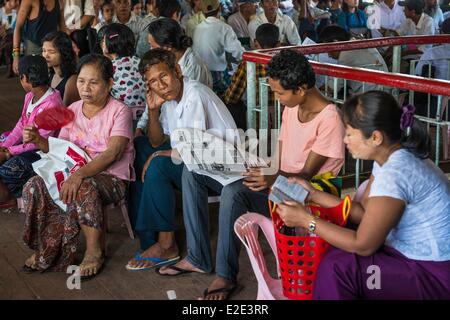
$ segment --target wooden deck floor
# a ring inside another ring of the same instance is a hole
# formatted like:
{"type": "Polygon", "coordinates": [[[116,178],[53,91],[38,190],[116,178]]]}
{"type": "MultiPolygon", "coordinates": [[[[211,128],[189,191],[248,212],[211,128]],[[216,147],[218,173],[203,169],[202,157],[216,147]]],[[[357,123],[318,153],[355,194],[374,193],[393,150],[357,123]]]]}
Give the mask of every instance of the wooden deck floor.
{"type": "MultiPolygon", "coordinates": [[[[139,248],[139,241],[130,239],[124,226],[121,225],[122,219],[118,211],[111,212],[111,231],[107,237],[108,259],[101,274],[92,280],[81,284],[81,290],[68,290],[66,284],[68,274],[60,273],[24,274],[20,270],[25,260],[32,252],[22,242],[23,215],[19,214],[16,210],[10,211],[0,211],[0,299],[150,299],[167,299],[167,290],[175,290],[177,295],[178,299],[194,299],[199,296],[213,279],[213,275],[190,274],[177,277],[163,277],[158,275],[153,271],[129,272],[124,268],[127,262],[139,248]]],[[[0,68],[0,132],[11,129],[18,119],[22,108],[24,93],[17,78],[7,80],[4,75],[5,70],[0,68]]],[[[255,299],[257,290],[256,281],[246,252],[242,249],[240,258],[241,266],[239,280],[243,287],[241,291],[235,295],[234,299],[255,299]]],[[[211,205],[212,228],[211,233],[214,251],[217,240],[216,216],[217,206],[211,205]]],[[[178,242],[184,256],[185,252],[184,233],[180,231],[178,237],[178,242]]],[[[79,261],[81,261],[84,245],[79,248],[79,261]]],[[[270,260],[269,266],[274,267],[274,260],[270,260]]],[[[268,245],[263,245],[264,251],[268,250],[268,245]]],[[[181,217],[178,222],[181,228],[181,217]]]]}

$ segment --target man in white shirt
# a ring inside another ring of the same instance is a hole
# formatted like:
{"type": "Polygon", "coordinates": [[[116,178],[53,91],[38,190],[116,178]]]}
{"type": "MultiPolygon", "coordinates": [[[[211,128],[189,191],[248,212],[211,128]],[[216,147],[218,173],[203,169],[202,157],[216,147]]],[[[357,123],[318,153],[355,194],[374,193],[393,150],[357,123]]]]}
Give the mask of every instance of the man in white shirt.
{"type": "MultiPolygon", "coordinates": [[[[424,73],[424,66],[431,64],[435,70],[433,78],[438,79],[446,80],[450,80],[450,72],[449,68],[450,60],[450,43],[446,43],[438,46],[433,47],[425,51],[421,57],[416,67],[416,75],[423,75],[428,77],[428,73],[424,73]]],[[[442,23],[441,28],[441,34],[450,34],[450,17],[442,23]]]]}
{"type": "Polygon", "coordinates": [[[249,38],[250,36],[248,26],[248,24],[252,18],[256,15],[256,2],[259,0],[238,0],[237,4],[238,4],[239,8],[237,12],[231,15],[228,19],[228,24],[232,27],[236,34],[238,38],[249,38]]]}
{"type": "Polygon", "coordinates": [[[296,25],[290,17],[282,14],[279,10],[279,4],[278,0],[261,0],[262,8],[263,6],[264,11],[256,16],[256,18],[249,23],[249,30],[251,41],[253,42],[255,38],[256,29],[262,24],[266,23],[270,23],[274,24],[279,28],[280,32],[280,44],[301,45],[301,40],[296,25]]]}
{"type": "Polygon", "coordinates": [[[371,30],[372,38],[383,37],[386,30],[397,30],[406,19],[403,9],[399,4],[397,0],[381,0],[380,2],[376,2],[366,8],[366,13],[368,17],[367,22],[367,27],[371,30]]]}
{"type": "Polygon", "coordinates": [[[229,77],[227,73],[227,64],[226,53],[228,52],[236,61],[241,61],[244,50],[235,33],[231,27],[219,19],[220,11],[220,4],[219,0],[202,0],[202,11],[207,18],[195,28],[193,39],[193,48],[196,53],[205,63],[208,68],[211,72],[213,79],[213,87],[215,92],[220,95],[225,91],[229,83],[229,77]]]}
{"type": "MultiPolygon", "coordinates": [[[[388,72],[388,68],[383,58],[376,48],[366,48],[357,50],[328,52],[328,54],[331,58],[337,60],[338,65],[376,70],[381,71],[388,72]]],[[[328,43],[346,41],[351,40],[351,36],[346,30],[339,26],[335,25],[331,25],[323,29],[319,37],[321,43],[328,43]]],[[[353,81],[347,81],[347,85],[350,89],[350,94],[357,94],[372,90],[378,90],[382,89],[378,85],[353,81]]],[[[338,92],[344,87],[344,81],[341,79],[337,79],[337,90],[338,92]]],[[[334,79],[329,79],[328,84],[329,89],[333,89],[334,85],[334,79]]]]}
{"type": "Polygon", "coordinates": [[[67,29],[72,30],[77,30],[82,29],[88,26],[95,16],[95,12],[93,4],[93,0],[64,0],[64,19],[67,29]]]}
{"type": "Polygon", "coordinates": [[[176,228],[175,217],[175,187],[181,191],[181,177],[184,165],[175,163],[171,158],[174,145],[168,141],[171,133],[176,129],[187,128],[196,128],[204,131],[213,130],[215,135],[233,142],[235,131],[230,135],[228,129],[237,129],[234,121],[227,108],[211,89],[197,81],[183,78],[180,67],[176,62],[175,55],[169,51],[158,48],[151,50],[144,55],[139,66],[140,73],[146,78],[147,94],[147,106],[149,113],[148,136],[137,137],[134,141],[135,145],[136,155],[134,166],[138,178],[130,186],[129,212],[132,218],[134,228],[139,236],[141,248],[143,252],[136,255],[130,260],[126,267],[130,271],[146,270],[175,263],[179,258],[179,252],[175,239],[174,232],[176,228]]]}
{"type": "Polygon", "coordinates": [[[113,19],[113,23],[120,23],[125,25],[130,28],[135,36],[135,43],[138,43],[139,38],[139,34],[142,29],[142,19],[140,16],[136,16],[131,10],[131,0],[113,0],[115,8],[115,15],[113,19]]]}
{"type": "MultiPolygon", "coordinates": [[[[400,6],[404,6],[404,11],[406,19],[396,31],[400,36],[428,35],[433,35],[435,31],[433,19],[428,15],[423,12],[425,5],[423,0],[407,0],[405,1],[400,1],[399,4],[400,6]]],[[[424,52],[426,49],[431,47],[431,45],[424,45],[416,47],[409,46],[406,52],[403,52],[405,55],[424,52]]]]}

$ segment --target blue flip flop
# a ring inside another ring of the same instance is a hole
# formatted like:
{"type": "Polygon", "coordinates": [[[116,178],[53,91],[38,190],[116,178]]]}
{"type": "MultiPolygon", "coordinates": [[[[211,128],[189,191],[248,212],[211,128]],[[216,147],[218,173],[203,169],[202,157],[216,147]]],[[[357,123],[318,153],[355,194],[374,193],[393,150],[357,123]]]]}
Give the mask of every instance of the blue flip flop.
{"type": "Polygon", "coordinates": [[[141,253],[137,252],[134,258],[134,259],[138,261],[147,261],[156,262],[153,265],[145,267],[134,267],[129,264],[126,265],[126,269],[130,271],[140,271],[153,269],[158,268],[164,266],[171,265],[176,263],[180,260],[180,256],[174,257],[175,258],[163,259],[155,257],[143,257],[142,258],[141,253]]]}

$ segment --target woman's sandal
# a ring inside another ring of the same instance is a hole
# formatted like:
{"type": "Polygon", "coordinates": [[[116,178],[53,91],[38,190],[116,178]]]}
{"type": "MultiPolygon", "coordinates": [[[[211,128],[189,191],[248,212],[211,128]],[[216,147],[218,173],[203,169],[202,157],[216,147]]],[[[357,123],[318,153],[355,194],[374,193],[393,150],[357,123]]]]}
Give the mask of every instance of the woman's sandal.
{"type": "Polygon", "coordinates": [[[89,275],[85,275],[85,276],[81,275],[80,278],[81,281],[85,281],[90,280],[97,276],[102,271],[104,263],[105,260],[103,255],[99,257],[92,256],[90,255],[86,255],[80,265],[79,264],[80,270],[80,275],[83,268],[84,269],[92,269],[96,268],[98,271],[94,274],[89,275]]]}
{"type": "Polygon", "coordinates": [[[35,254],[34,254],[26,260],[25,263],[21,269],[22,272],[29,274],[41,271],[33,267],[35,264],[35,254]]]}

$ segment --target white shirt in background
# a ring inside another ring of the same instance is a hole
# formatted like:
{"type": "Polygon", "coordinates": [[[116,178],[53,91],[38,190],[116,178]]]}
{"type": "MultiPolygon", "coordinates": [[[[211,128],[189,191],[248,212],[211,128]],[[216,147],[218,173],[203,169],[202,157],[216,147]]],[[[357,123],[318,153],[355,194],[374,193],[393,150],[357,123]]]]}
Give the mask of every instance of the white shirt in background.
{"type": "Polygon", "coordinates": [[[243,48],[231,26],[214,17],[208,17],[195,28],[193,39],[193,48],[199,57],[203,60],[210,71],[225,71],[227,67],[226,52],[230,53],[236,60],[240,61],[244,52],[244,48],[243,48]]]}
{"type": "Polygon", "coordinates": [[[368,7],[366,11],[368,17],[367,22],[367,28],[374,30],[382,28],[387,29],[394,30],[399,29],[401,25],[406,19],[404,12],[403,7],[398,5],[398,1],[396,1],[392,9],[383,2],[379,3],[374,3],[374,5],[368,7]]]}
{"type": "MultiPolygon", "coordinates": [[[[170,135],[174,130],[184,128],[196,128],[204,131],[209,130],[214,130],[215,135],[230,142],[234,142],[234,136],[227,136],[227,129],[236,129],[236,125],[228,109],[216,94],[208,87],[197,81],[185,78],[183,81],[183,93],[180,103],[174,100],[165,102],[161,107],[160,122],[165,135],[170,135]]],[[[172,148],[175,147],[171,141],[172,148]]]]}
{"type": "Polygon", "coordinates": [[[416,67],[416,75],[421,75],[423,67],[427,65],[429,61],[431,61],[431,65],[435,67],[435,73],[434,78],[439,79],[446,80],[450,80],[449,70],[450,58],[450,44],[446,43],[439,46],[433,47],[425,51],[421,57],[416,67]]]}
{"type": "MultiPolygon", "coordinates": [[[[404,21],[400,27],[396,30],[399,34],[401,36],[428,35],[434,35],[435,31],[433,18],[426,14],[422,13],[417,25],[409,18],[404,21]]],[[[431,45],[423,45],[418,47],[418,49],[423,52],[428,48],[431,48],[431,45]]]]}
{"type": "MultiPolygon", "coordinates": [[[[301,45],[301,40],[296,25],[293,21],[289,16],[278,13],[274,24],[279,28],[280,34],[280,43],[287,43],[291,45],[301,45]]],[[[251,40],[253,42],[255,38],[256,31],[259,26],[265,23],[269,23],[266,17],[264,12],[257,15],[255,19],[250,22],[248,26],[251,40]]]]}
{"type": "MultiPolygon", "coordinates": [[[[142,22],[143,19],[139,16],[135,15],[132,11],[128,22],[124,24],[132,30],[134,35],[135,35],[135,40],[137,44],[139,38],[139,34],[141,31],[143,27],[142,22]]],[[[113,17],[113,22],[116,23],[122,23],[117,19],[117,15],[113,17]]]]}
{"type": "Polygon", "coordinates": [[[238,11],[230,16],[228,19],[228,24],[232,27],[238,38],[246,38],[250,37],[249,30],[247,22],[240,12],[238,11]]]}
{"type": "Polygon", "coordinates": [[[7,14],[5,8],[3,7],[1,8],[0,9],[0,25],[3,25],[7,31],[9,29],[14,25],[17,18],[17,12],[15,9],[11,10],[11,14],[7,14]]]}
{"type": "Polygon", "coordinates": [[[64,18],[66,26],[69,30],[76,30],[81,29],[81,18],[85,15],[95,17],[95,11],[93,5],[93,0],[84,0],[84,12],[82,12],[82,0],[64,0],[64,18]]]}

